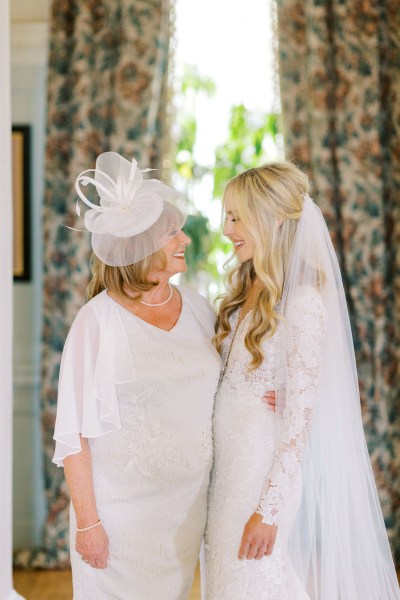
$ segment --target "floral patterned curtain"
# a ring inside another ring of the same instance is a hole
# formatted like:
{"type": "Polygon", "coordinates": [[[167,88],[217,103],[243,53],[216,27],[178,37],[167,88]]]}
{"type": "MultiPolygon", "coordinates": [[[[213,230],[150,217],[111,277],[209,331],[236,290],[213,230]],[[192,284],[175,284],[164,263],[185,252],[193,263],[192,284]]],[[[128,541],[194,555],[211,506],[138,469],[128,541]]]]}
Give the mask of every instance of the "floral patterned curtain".
{"type": "Polygon", "coordinates": [[[389,535],[398,563],[400,563],[400,220],[400,15],[398,0],[277,0],[280,80],[287,156],[308,170],[313,183],[313,196],[325,214],[341,264],[351,316],[357,355],[365,430],[389,535]]]}
{"type": "Polygon", "coordinates": [[[110,150],[119,152],[128,158],[135,156],[142,167],[160,168],[167,134],[165,126],[170,27],[170,0],[52,0],[50,47],[48,74],[48,103],[44,210],[44,286],[43,309],[43,376],[42,415],[45,455],[44,467],[48,512],[43,549],[37,552],[17,552],[15,563],[19,566],[44,567],[60,567],[68,565],[68,516],[69,498],[62,469],[58,469],[51,462],[54,449],[53,437],[60,358],[66,335],[76,313],[83,302],[89,274],[87,265],[90,252],[89,234],[72,231],[62,226],[76,227],[74,181],[82,170],[93,167],[98,153],[110,150]]]}

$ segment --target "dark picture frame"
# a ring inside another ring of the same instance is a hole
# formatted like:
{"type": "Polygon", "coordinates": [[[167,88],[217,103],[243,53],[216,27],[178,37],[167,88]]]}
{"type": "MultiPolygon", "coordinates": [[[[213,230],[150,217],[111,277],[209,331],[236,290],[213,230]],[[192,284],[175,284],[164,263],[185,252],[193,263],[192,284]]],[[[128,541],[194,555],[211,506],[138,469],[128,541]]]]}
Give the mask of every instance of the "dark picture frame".
{"type": "Polygon", "coordinates": [[[31,133],[30,126],[26,125],[12,125],[12,182],[13,204],[13,273],[15,281],[29,281],[31,277],[31,259],[30,244],[31,240],[30,221],[30,207],[31,201],[30,197],[31,185],[31,160],[30,153],[31,133]]]}

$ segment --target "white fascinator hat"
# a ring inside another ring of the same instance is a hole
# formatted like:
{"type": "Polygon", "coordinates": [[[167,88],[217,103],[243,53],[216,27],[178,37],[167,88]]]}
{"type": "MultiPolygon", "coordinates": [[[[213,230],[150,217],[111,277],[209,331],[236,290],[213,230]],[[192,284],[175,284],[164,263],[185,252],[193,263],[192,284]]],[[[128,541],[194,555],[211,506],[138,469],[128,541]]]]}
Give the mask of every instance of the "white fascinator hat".
{"type": "MultiPolygon", "coordinates": [[[[156,179],[144,179],[143,174],[151,169],[140,170],[135,159],[130,162],[116,152],[106,152],[99,155],[96,161],[96,168],[83,171],[76,179],[75,187],[79,197],[89,208],[84,215],[84,223],[87,230],[92,234],[91,239],[93,252],[101,261],[110,266],[129,266],[151,255],[166,245],[184,225],[185,217],[173,203],[179,195],[173,189],[156,179]],[[87,188],[88,196],[83,192],[82,188],[87,188]],[[93,186],[89,193],[89,185],[93,186]]],[[[79,199],[76,210],[80,216],[79,199]]]]}

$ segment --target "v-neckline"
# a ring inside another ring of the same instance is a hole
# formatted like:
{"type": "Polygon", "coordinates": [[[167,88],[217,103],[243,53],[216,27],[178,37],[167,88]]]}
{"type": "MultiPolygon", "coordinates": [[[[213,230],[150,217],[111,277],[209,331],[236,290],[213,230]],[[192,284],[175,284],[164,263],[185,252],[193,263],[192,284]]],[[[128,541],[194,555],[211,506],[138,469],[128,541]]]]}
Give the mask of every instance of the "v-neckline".
{"type": "Polygon", "coordinates": [[[237,315],[235,321],[234,335],[235,334],[236,334],[238,330],[247,319],[247,317],[255,310],[252,308],[250,308],[241,319],[240,316],[240,306],[237,311],[237,315]]]}
{"type": "Polygon", "coordinates": [[[222,371],[222,374],[225,374],[231,357],[232,350],[238,334],[239,330],[247,319],[248,315],[254,310],[250,309],[239,322],[240,313],[240,309],[238,309],[236,315],[234,315],[235,321],[235,327],[231,331],[232,334],[230,338],[230,342],[226,352],[225,358],[222,371]]]}
{"type": "Polygon", "coordinates": [[[184,306],[185,302],[183,294],[175,287],[180,295],[181,299],[181,309],[177,319],[172,328],[167,330],[152,324],[142,318],[134,313],[130,311],[117,301],[108,294],[108,290],[104,290],[106,296],[109,300],[120,308],[122,312],[135,319],[152,329],[168,334],[174,332],[179,325],[184,311],[184,306]]]}

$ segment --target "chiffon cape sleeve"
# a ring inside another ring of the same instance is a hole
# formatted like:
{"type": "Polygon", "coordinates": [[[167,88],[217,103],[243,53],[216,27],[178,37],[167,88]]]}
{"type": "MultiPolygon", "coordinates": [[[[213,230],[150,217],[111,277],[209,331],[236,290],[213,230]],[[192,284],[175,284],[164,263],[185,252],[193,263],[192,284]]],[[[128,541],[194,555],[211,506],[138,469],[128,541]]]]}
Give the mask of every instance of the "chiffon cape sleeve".
{"type": "Polygon", "coordinates": [[[87,438],[96,438],[121,428],[117,394],[117,385],[136,381],[135,371],[127,336],[119,310],[115,302],[103,291],[84,306],[77,315],[68,334],[62,356],[59,379],[57,413],[54,437],[56,444],[53,462],[62,467],[65,456],[81,452],[80,436],[87,438]]]}

